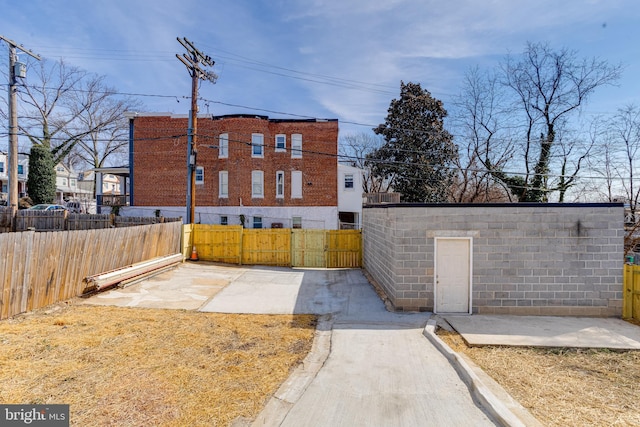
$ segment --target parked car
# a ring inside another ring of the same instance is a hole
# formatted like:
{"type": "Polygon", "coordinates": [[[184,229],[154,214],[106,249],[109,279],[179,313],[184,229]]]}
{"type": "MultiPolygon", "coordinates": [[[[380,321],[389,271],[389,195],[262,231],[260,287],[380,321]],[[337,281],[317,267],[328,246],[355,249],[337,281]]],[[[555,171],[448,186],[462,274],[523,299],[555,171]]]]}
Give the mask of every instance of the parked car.
{"type": "Polygon", "coordinates": [[[64,206],[56,204],[37,204],[39,205],[32,206],[29,210],[49,211],[53,211],[66,210],[68,209],[64,206]]]}
{"type": "Polygon", "coordinates": [[[65,205],[67,209],[68,210],[72,213],[84,213],[85,211],[82,204],[80,202],[74,201],[70,201],[65,204],[65,205]]]}

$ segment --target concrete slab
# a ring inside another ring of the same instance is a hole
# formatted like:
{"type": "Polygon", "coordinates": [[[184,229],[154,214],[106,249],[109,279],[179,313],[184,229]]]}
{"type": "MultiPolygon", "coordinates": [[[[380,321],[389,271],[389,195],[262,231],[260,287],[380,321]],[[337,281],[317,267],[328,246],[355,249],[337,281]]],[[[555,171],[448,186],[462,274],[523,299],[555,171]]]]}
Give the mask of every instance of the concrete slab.
{"type": "Polygon", "coordinates": [[[276,425],[284,427],[319,426],[460,426],[464,425],[483,426],[495,426],[494,422],[474,403],[469,391],[445,357],[422,336],[422,328],[379,328],[369,325],[347,327],[343,325],[342,329],[334,329],[332,335],[331,352],[323,367],[300,398],[291,408],[281,422],[262,424],[260,420],[252,425],[276,425]]]}
{"type": "Polygon", "coordinates": [[[344,269],[330,270],[278,268],[274,267],[254,267],[247,270],[233,281],[232,285],[226,288],[199,310],[206,312],[239,313],[270,314],[333,314],[346,310],[352,284],[359,281],[368,284],[359,270],[344,269]]]}
{"type": "Polygon", "coordinates": [[[81,304],[94,305],[112,305],[126,307],[159,308],[197,310],[218,292],[246,271],[246,269],[230,266],[224,266],[201,263],[183,263],[179,267],[125,288],[115,288],[94,295],[89,298],[79,300],[81,304]]]}
{"type": "Polygon", "coordinates": [[[517,346],[598,348],[621,349],[640,349],[640,327],[616,318],[594,318],[572,317],[495,315],[441,315],[470,345],[494,345],[517,346]]]}

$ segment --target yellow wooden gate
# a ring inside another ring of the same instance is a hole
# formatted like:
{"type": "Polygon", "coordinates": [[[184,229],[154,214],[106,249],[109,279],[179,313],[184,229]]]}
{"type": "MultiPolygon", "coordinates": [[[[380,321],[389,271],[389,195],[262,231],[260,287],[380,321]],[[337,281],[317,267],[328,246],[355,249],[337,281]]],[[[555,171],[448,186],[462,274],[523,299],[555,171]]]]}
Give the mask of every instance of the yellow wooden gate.
{"type": "Polygon", "coordinates": [[[315,229],[292,229],[291,237],[292,267],[310,267],[321,268],[326,267],[325,250],[326,252],[326,231],[315,229]]]}
{"type": "Polygon", "coordinates": [[[328,230],[326,233],[326,267],[331,268],[357,268],[361,266],[362,250],[362,239],[360,230],[328,230]]]}
{"type": "MultiPolygon", "coordinates": [[[[194,224],[191,236],[192,245],[196,247],[199,259],[217,262],[238,264],[241,262],[242,246],[242,225],[231,226],[200,224],[194,224]]],[[[186,257],[190,257],[190,248],[186,257]]]]}
{"type": "Polygon", "coordinates": [[[291,265],[290,229],[244,229],[242,232],[242,264],[272,265],[283,266],[287,266],[291,265]]]}
{"type": "Polygon", "coordinates": [[[640,321],[640,265],[624,265],[623,284],[623,311],[622,318],[632,318],[640,321]]]}
{"type": "Polygon", "coordinates": [[[191,255],[192,248],[196,247],[199,260],[238,264],[270,265],[317,268],[357,268],[361,266],[362,253],[361,232],[357,230],[284,229],[246,229],[241,226],[229,226],[196,224],[194,225],[185,225],[183,229],[183,255],[188,259],[191,255]]]}

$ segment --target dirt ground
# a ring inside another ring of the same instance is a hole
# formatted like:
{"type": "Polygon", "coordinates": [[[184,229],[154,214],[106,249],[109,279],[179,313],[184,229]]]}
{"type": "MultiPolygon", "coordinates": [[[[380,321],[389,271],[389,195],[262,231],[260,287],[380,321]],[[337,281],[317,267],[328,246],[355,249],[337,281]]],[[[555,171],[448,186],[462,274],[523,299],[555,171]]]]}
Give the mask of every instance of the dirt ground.
{"type": "Polygon", "coordinates": [[[466,354],[545,426],[640,426],[640,351],[630,351],[616,352],[607,350],[554,348],[550,349],[510,347],[468,347],[457,333],[438,330],[438,334],[454,351],[466,354]]]}
{"type": "Polygon", "coordinates": [[[0,402],[24,404],[70,404],[71,425],[132,426],[228,426],[235,420],[246,420],[255,418],[268,399],[310,351],[315,330],[316,318],[308,315],[232,315],[173,310],[108,307],[63,304],[6,320],[0,321],[0,402]]]}

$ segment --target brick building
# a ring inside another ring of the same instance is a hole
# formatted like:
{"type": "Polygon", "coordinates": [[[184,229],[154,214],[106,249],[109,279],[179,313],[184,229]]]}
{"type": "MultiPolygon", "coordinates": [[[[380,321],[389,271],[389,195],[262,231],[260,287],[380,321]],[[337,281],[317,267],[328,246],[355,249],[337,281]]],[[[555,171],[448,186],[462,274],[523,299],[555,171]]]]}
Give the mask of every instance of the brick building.
{"type": "MultiPolygon", "coordinates": [[[[208,116],[199,115],[197,126],[197,161],[195,193],[196,209],[195,222],[219,224],[237,224],[243,219],[246,226],[258,228],[275,226],[335,229],[338,223],[338,167],[337,156],[338,120],[305,120],[271,119],[265,116],[247,115],[208,116]]],[[[181,215],[185,212],[187,181],[187,139],[188,117],[165,114],[136,114],[129,117],[132,137],[130,142],[131,206],[162,208],[181,215]]]]}

